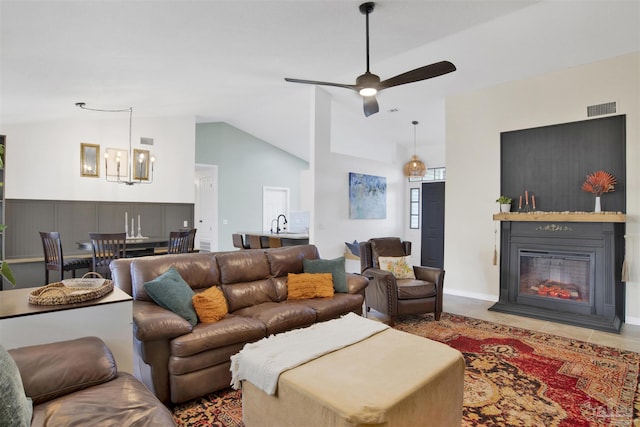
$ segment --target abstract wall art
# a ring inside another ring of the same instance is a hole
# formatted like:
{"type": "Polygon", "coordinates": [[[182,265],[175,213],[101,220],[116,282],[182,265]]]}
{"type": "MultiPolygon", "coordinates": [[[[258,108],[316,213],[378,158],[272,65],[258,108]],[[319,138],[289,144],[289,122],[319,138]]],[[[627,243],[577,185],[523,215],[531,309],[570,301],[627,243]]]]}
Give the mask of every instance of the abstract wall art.
{"type": "Polygon", "coordinates": [[[349,172],[349,190],[350,212],[350,219],[386,219],[386,178],[383,177],[349,172]]]}

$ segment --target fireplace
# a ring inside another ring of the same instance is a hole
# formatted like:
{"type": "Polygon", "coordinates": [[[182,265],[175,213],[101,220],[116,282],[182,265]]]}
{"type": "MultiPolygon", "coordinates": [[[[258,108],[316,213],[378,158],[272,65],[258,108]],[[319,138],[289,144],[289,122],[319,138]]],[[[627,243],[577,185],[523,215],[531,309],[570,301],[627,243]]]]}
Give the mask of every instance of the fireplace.
{"type": "Polygon", "coordinates": [[[619,332],[624,315],[624,286],[620,281],[621,260],[624,224],[605,222],[599,223],[577,222],[501,221],[501,272],[500,299],[490,310],[510,313],[613,332],[619,332]]]}

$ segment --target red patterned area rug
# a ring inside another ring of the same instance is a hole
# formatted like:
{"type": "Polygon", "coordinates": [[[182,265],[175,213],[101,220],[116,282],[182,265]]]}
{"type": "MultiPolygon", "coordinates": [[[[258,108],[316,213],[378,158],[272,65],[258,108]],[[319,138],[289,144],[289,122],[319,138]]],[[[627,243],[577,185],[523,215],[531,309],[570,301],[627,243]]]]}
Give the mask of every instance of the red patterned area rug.
{"type": "MultiPolygon", "coordinates": [[[[617,426],[640,426],[640,354],[621,350],[451,314],[443,314],[438,323],[430,315],[405,318],[396,325],[397,329],[445,343],[463,352],[466,362],[463,426],[617,426]]],[[[176,423],[180,426],[242,427],[241,392],[228,389],[176,406],[173,412],[176,423]]]]}

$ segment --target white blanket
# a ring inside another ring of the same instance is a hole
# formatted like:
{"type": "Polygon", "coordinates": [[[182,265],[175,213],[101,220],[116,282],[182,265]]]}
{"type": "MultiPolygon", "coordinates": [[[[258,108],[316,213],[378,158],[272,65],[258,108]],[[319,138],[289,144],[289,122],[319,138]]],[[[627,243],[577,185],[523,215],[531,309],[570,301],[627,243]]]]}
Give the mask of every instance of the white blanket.
{"type": "Polygon", "coordinates": [[[352,312],[340,318],[315,324],[307,328],[293,330],[265,338],[257,342],[248,344],[238,353],[231,357],[232,385],[234,389],[240,388],[242,380],[247,380],[269,395],[275,395],[278,379],[281,373],[331,352],[363,340],[388,328],[385,324],[364,318],[352,312]]]}

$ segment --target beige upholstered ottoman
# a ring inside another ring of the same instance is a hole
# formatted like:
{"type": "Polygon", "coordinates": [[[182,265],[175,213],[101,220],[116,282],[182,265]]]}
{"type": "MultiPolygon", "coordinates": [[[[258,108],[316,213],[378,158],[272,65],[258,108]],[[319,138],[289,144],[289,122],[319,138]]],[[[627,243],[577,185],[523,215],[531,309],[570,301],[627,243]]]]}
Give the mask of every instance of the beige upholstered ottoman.
{"type": "Polygon", "coordinates": [[[465,364],[461,353],[441,343],[392,329],[388,329],[362,341],[328,354],[283,373],[279,378],[276,396],[268,395],[248,381],[243,381],[243,418],[246,426],[300,427],[355,426],[404,426],[408,427],[425,426],[460,426],[462,417],[464,372],[465,364]]]}

